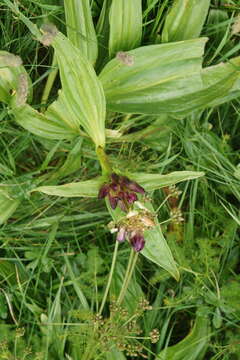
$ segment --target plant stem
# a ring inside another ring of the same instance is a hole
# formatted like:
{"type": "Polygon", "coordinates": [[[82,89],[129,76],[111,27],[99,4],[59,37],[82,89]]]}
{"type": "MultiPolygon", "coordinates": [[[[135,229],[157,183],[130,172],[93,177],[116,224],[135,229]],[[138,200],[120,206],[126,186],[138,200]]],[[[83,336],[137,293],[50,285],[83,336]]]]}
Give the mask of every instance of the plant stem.
{"type": "Polygon", "coordinates": [[[134,270],[136,262],[138,257],[138,253],[135,253],[133,249],[131,249],[131,254],[130,252],[129,260],[127,268],[123,282],[123,283],[117,302],[117,304],[121,304],[121,303],[123,300],[126,292],[134,270]]]}
{"type": "Polygon", "coordinates": [[[41,109],[42,113],[44,110],[44,105],[46,104],[50,93],[54,82],[58,72],[57,63],[57,59],[55,55],[56,54],[54,54],[51,67],[53,68],[51,72],[49,73],[45,87],[43,93],[41,100],[41,104],[43,105],[41,109]]]}
{"type": "Polygon", "coordinates": [[[116,241],[113,255],[111,267],[110,271],[106,288],[104,294],[103,298],[99,312],[99,314],[101,314],[103,310],[104,306],[106,302],[107,297],[110,287],[114,270],[116,262],[118,247],[119,243],[120,242],[116,241]]]}
{"type": "Polygon", "coordinates": [[[102,168],[102,173],[104,174],[108,174],[112,173],[112,168],[108,158],[103,148],[99,146],[96,150],[96,152],[97,156],[102,168]]]}

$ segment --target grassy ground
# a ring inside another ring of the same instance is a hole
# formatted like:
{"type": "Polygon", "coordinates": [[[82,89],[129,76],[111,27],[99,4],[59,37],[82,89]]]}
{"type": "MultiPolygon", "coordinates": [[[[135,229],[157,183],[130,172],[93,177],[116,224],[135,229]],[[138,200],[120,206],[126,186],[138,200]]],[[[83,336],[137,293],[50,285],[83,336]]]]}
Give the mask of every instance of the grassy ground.
{"type": "MultiPolygon", "coordinates": [[[[176,200],[184,221],[176,222],[170,215],[172,203],[165,200],[168,189],[155,191],[152,195],[155,209],[159,208],[158,219],[182,275],[178,283],[164,270],[140,255],[121,310],[115,307],[114,298],[121,287],[130,251],[128,244],[120,245],[110,293],[113,312],[109,318],[109,304],[104,308],[103,319],[96,318],[101,303],[111,264],[115,242],[106,225],[111,219],[103,201],[89,198],[66,198],[34,193],[33,197],[24,196],[21,204],[8,220],[0,226],[0,359],[132,359],[137,350],[148,359],[165,359],[156,356],[162,349],[184,341],[165,360],[216,359],[240,360],[239,249],[240,152],[239,154],[240,128],[239,97],[221,105],[193,112],[185,118],[163,122],[144,134],[129,141],[111,143],[106,147],[112,163],[123,170],[163,174],[180,170],[205,171],[205,176],[196,180],[179,183],[178,190],[182,192],[176,200]],[[152,343],[149,335],[155,329],[159,330],[159,339],[152,343]],[[146,305],[138,303],[143,297],[149,301],[152,311],[146,305]],[[116,343],[121,345],[124,352],[118,352],[115,347],[116,343]],[[98,349],[98,355],[90,356],[93,347],[98,349]],[[123,348],[126,344],[133,348],[123,348]],[[89,305],[84,307],[85,299],[89,305]]],[[[33,179],[40,179],[46,184],[63,184],[92,178],[99,175],[101,169],[89,140],[82,137],[71,141],[51,141],[32,134],[17,124],[13,117],[8,114],[8,106],[2,103],[0,117],[0,176],[2,184],[15,184],[16,194],[23,189],[22,184],[33,179]],[[72,148],[76,150],[71,166],[63,165],[72,148]]],[[[33,84],[33,107],[41,109],[41,99],[48,76],[52,68],[53,51],[34,40],[28,29],[10,9],[5,1],[0,0],[0,49],[20,56],[33,84]]],[[[237,32],[236,18],[240,12],[239,1],[212,1],[201,35],[209,37],[204,56],[204,67],[217,64],[239,55],[240,28],[237,32]]],[[[143,35],[141,45],[158,43],[172,0],[143,1],[143,35]]],[[[64,7],[61,1],[23,1],[17,1],[21,12],[39,26],[46,21],[53,22],[65,33],[64,7]]],[[[125,115],[107,112],[107,128],[121,131],[129,138],[136,130],[140,132],[152,123],[153,117],[149,115],[125,115]]],[[[91,1],[94,24],[98,22],[103,1],[91,1]]],[[[47,101],[51,103],[56,97],[61,82],[57,76],[47,101]]]]}

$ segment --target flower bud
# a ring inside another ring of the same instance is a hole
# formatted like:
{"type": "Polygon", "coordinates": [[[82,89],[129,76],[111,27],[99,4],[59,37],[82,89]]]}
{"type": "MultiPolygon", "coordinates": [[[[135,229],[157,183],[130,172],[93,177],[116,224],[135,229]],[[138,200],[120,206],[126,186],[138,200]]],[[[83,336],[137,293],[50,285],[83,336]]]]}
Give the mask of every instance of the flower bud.
{"type": "Polygon", "coordinates": [[[112,196],[109,194],[108,193],[108,197],[110,205],[113,210],[117,207],[118,201],[119,200],[118,197],[112,196]]]}
{"type": "Polygon", "coordinates": [[[145,242],[143,235],[139,233],[134,234],[130,239],[130,242],[132,246],[136,252],[139,252],[144,248],[145,242]]]}
{"type": "Polygon", "coordinates": [[[116,240],[120,242],[124,242],[126,238],[126,232],[125,228],[120,228],[118,232],[116,240]]]}
{"type": "Polygon", "coordinates": [[[106,197],[109,192],[109,185],[105,184],[103,184],[99,190],[98,197],[100,199],[104,199],[102,198],[106,197]]]}

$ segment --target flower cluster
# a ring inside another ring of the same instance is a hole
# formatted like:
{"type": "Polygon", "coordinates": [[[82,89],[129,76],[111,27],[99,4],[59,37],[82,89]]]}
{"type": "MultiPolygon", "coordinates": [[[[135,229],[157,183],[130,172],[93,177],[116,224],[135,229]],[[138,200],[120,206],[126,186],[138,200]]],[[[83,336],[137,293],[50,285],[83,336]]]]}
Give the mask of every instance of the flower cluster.
{"type": "Polygon", "coordinates": [[[99,191],[98,198],[101,199],[108,197],[111,208],[114,209],[119,206],[123,212],[128,212],[131,206],[134,202],[138,200],[137,193],[141,194],[145,194],[145,190],[137,183],[124,176],[113,173],[111,175],[111,181],[108,185],[106,183],[102,185],[99,191]]]}
{"type": "Polygon", "coordinates": [[[111,232],[117,232],[117,241],[124,242],[127,237],[131,245],[136,252],[140,252],[144,248],[145,242],[144,235],[144,231],[155,226],[154,217],[151,212],[150,213],[147,209],[145,210],[142,209],[138,211],[130,211],[118,224],[110,223],[109,225],[111,232]]]}

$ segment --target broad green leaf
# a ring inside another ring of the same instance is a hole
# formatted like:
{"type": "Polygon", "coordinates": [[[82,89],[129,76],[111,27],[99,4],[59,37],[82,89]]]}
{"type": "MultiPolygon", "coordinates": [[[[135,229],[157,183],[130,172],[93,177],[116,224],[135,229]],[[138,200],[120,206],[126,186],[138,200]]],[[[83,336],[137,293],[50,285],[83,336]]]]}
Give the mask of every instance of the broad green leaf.
{"type": "Polygon", "coordinates": [[[62,103],[74,116],[73,123],[77,123],[84,128],[84,129],[92,139],[96,145],[96,147],[100,146],[104,147],[105,143],[105,99],[102,87],[90,62],[82,55],[81,51],[77,48],[62,34],[59,31],[50,43],[54,48],[59,67],[62,86],[62,103]]]}
{"type": "Polygon", "coordinates": [[[11,197],[10,191],[8,190],[8,186],[6,186],[2,185],[0,188],[0,224],[2,224],[6,221],[7,221],[9,217],[13,214],[21,202],[20,199],[15,198],[11,197]]]}
{"type": "MultiPolygon", "coordinates": [[[[168,271],[178,282],[180,275],[174,260],[170,249],[163,235],[159,223],[158,225],[154,228],[145,232],[144,236],[146,241],[144,248],[141,252],[143,256],[144,256],[149,260],[153,262],[168,271]]],[[[150,204],[146,207],[150,208],[150,204]]],[[[152,210],[153,212],[153,207],[152,210]]]]}
{"type": "MultiPolygon", "coordinates": [[[[153,229],[144,232],[144,237],[146,241],[144,248],[141,252],[142,255],[159,266],[163,268],[167,271],[178,281],[180,276],[171,252],[165,239],[163,235],[159,224],[156,218],[155,220],[156,225],[153,229]]],[[[107,201],[107,205],[109,212],[116,223],[123,218],[123,212],[119,209],[112,210],[107,201]]],[[[144,202],[144,205],[149,211],[153,212],[154,210],[150,202],[144,202]]]]}
{"type": "Polygon", "coordinates": [[[175,345],[166,348],[159,353],[155,359],[156,360],[203,360],[208,346],[210,335],[210,329],[208,316],[209,312],[209,309],[205,307],[200,307],[197,312],[195,322],[193,327],[189,334],[181,341],[175,345]]]}
{"type": "Polygon", "coordinates": [[[78,0],[64,0],[64,5],[66,21],[67,33],[68,38],[81,52],[93,65],[96,61],[98,52],[98,46],[97,39],[95,31],[91,14],[91,9],[89,0],[80,1],[78,0]]]}
{"type": "MultiPolygon", "coordinates": [[[[26,87],[24,94],[27,98],[29,91],[31,81],[25,69],[22,65],[22,62],[19,56],[14,55],[5,51],[0,51],[0,100],[8,104],[12,101],[12,93],[15,93],[19,87],[19,79],[25,79],[26,83],[25,85],[26,87]]],[[[30,94],[31,96],[31,91],[30,94]]]]}
{"type": "Polygon", "coordinates": [[[173,172],[165,175],[159,174],[134,173],[129,174],[129,177],[139,183],[146,191],[150,191],[162,188],[163,187],[170,186],[178,183],[184,181],[195,179],[204,176],[204,172],[184,171],[176,171],[178,172],[173,172]]]}
{"type": "Polygon", "coordinates": [[[68,109],[62,108],[63,111],[61,113],[61,103],[60,99],[59,99],[49,107],[48,111],[44,114],[41,113],[33,109],[30,105],[26,104],[19,106],[13,106],[9,113],[15,115],[15,120],[24,128],[34,134],[48,139],[70,139],[80,134],[80,129],[75,127],[73,123],[68,122],[68,117],[64,117],[64,113],[66,113],[68,109]]]}
{"type": "Polygon", "coordinates": [[[202,76],[205,88],[214,88],[214,86],[218,86],[218,84],[221,80],[224,84],[224,81],[228,81],[229,74],[235,69],[236,73],[236,80],[232,82],[232,86],[227,93],[219,93],[217,97],[210,102],[209,102],[208,106],[213,107],[232,100],[240,96],[240,56],[232,59],[227,63],[223,63],[203,69],[202,76]]]}
{"type": "Polygon", "coordinates": [[[141,41],[142,31],[142,0],[133,0],[129,1],[123,0],[112,0],[112,3],[109,16],[110,27],[109,48],[110,57],[113,57],[119,51],[124,51],[133,49],[139,46],[141,41]]]}
{"type": "Polygon", "coordinates": [[[197,39],[174,43],[149,46],[130,51],[128,55],[133,57],[133,66],[127,66],[115,59],[109,62],[100,74],[100,79],[103,85],[106,97],[108,108],[114,111],[132,113],[157,114],[165,113],[179,117],[183,117],[195,110],[202,109],[230,100],[235,97],[239,96],[239,83],[240,75],[239,70],[240,62],[239,58],[232,59],[227,63],[203,69],[201,69],[200,58],[203,47],[204,39],[197,39]]]}
{"type": "Polygon", "coordinates": [[[132,60],[132,64],[128,65],[119,58],[115,58],[106,65],[99,76],[103,86],[106,98],[108,109],[120,112],[153,114],[173,112],[177,112],[180,105],[183,109],[188,106],[181,100],[183,95],[190,94],[202,88],[202,80],[200,75],[202,59],[206,37],[201,39],[191,40],[168,44],[144,46],[134,50],[129,51],[126,56],[130,56],[132,60]]]}
{"type": "Polygon", "coordinates": [[[41,186],[36,188],[31,192],[35,191],[42,192],[49,195],[68,197],[97,197],[99,189],[103,181],[101,177],[90,180],[88,180],[80,182],[72,183],[56,186],[41,186]]]}
{"type": "Polygon", "coordinates": [[[209,8],[210,4],[210,0],[175,0],[171,9],[168,15],[167,15],[162,35],[162,42],[169,42],[185,40],[196,38],[198,38],[200,34],[208,13],[209,8]]]}

